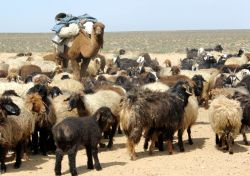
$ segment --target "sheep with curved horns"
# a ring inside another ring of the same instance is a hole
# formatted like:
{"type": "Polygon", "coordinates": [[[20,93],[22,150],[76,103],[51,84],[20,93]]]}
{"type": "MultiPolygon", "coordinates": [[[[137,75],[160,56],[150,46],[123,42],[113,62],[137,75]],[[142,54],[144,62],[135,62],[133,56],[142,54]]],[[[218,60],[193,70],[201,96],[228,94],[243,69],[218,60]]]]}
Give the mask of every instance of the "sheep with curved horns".
{"type": "MultiPolygon", "coordinates": [[[[127,145],[131,159],[134,160],[136,159],[135,146],[140,140],[143,130],[148,130],[151,128],[164,129],[163,131],[168,143],[168,152],[172,155],[172,144],[173,136],[176,131],[181,128],[181,124],[183,120],[184,109],[187,104],[188,98],[191,93],[191,88],[186,81],[180,81],[172,88],[167,92],[152,92],[148,90],[136,90],[129,92],[125,98],[121,102],[121,112],[120,110],[121,125],[127,138],[127,145]]],[[[179,146],[181,151],[185,150],[183,149],[182,136],[178,136],[179,138],[179,146]]],[[[151,145],[155,145],[153,140],[151,145]]]]}
{"type": "Polygon", "coordinates": [[[243,114],[241,106],[240,108],[240,104],[238,101],[229,99],[223,96],[219,96],[211,102],[209,109],[209,120],[212,128],[216,135],[216,144],[218,144],[221,148],[225,144],[226,144],[226,148],[225,149],[229,151],[230,154],[233,154],[233,150],[232,145],[234,140],[240,132],[242,116],[243,114]]]}

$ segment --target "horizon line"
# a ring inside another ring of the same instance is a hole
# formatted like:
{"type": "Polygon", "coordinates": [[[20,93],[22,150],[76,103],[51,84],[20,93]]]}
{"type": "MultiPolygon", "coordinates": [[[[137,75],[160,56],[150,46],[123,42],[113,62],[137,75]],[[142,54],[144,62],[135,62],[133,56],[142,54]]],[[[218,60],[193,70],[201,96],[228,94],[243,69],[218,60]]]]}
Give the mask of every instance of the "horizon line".
{"type": "MultiPolygon", "coordinates": [[[[165,30],[136,30],[120,31],[104,31],[107,33],[122,33],[143,32],[182,32],[183,30],[183,32],[187,31],[185,32],[192,31],[231,31],[246,30],[250,30],[250,28],[243,28],[241,29],[237,28],[234,28],[230,29],[181,29],[165,30]]],[[[44,33],[44,34],[49,33],[54,33],[53,31],[51,32],[0,32],[0,34],[14,34],[18,33],[23,34],[29,34],[44,33]]]]}

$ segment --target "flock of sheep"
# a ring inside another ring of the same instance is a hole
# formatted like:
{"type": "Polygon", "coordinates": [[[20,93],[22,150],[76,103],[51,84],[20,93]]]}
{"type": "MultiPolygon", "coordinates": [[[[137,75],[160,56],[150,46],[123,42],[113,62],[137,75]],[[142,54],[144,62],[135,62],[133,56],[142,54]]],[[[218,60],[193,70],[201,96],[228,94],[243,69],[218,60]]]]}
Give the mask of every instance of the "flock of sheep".
{"type": "Polygon", "coordinates": [[[181,60],[179,65],[172,66],[169,60],[164,61],[166,66],[161,66],[156,59],[152,59],[148,53],[141,53],[137,59],[122,58],[125,50],[121,49],[114,59],[106,59],[101,54],[91,59],[87,72],[88,76],[79,81],[73,79],[72,68],[62,69],[56,61],[47,56],[43,57],[34,56],[30,53],[21,53],[14,57],[1,59],[0,68],[1,83],[0,88],[0,169],[1,173],[7,172],[5,162],[15,157],[14,168],[19,168],[23,159],[28,159],[28,153],[47,155],[48,152],[54,151],[56,156],[55,167],[55,175],[61,175],[61,163],[64,153],[68,154],[71,175],[77,175],[76,164],[76,154],[81,145],[86,148],[87,160],[87,169],[102,170],[98,157],[98,147],[106,147],[101,138],[108,138],[107,148],[112,148],[115,132],[124,133],[127,138],[127,147],[132,160],[136,159],[135,145],[139,143],[142,135],[145,139],[143,148],[151,153],[157,148],[161,151],[165,150],[163,142],[166,141],[168,154],[173,154],[173,139],[176,132],[178,137],[178,144],[180,151],[184,151],[182,136],[187,129],[189,145],[192,145],[191,128],[197,120],[199,107],[203,106],[208,109],[210,124],[215,133],[217,145],[233,154],[233,146],[234,140],[241,132],[244,141],[247,146],[246,130],[250,124],[250,71],[249,54],[242,49],[237,53],[224,54],[222,46],[218,45],[213,48],[187,49],[187,55],[185,59],[181,60]],[[15,153],[10,156],[9,151],[15,153]]]}

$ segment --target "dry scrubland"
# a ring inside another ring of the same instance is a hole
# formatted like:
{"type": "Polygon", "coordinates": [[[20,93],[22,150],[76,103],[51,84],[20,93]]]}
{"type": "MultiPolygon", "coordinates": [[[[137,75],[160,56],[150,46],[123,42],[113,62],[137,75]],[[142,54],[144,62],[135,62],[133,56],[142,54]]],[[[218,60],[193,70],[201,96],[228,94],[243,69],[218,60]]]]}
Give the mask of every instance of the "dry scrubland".
{"type": "MultiPolygon", "coordinates": [[[[126,149],[126,137],[122,135],[115,136],[113,150],[101,149],[99,157],[103,169],[101,172],[86,170],[86,158],[85,150],[79,151],[77,155],[77,167],[79,175],[128,176],[161,176],[166,175],[177,176],[181,175],[186,176],[196,175],[207,176],[226,176],[230,175],[235,176],[249,176],[250,162],[250,146],[245,146],[242,141],[242,135],[238,136],[233,147],[235,153],[231,155],[220,150],[215,147],[215,136],[208,122],[208,117],[207,110],[200,108],[198,120],[192,129],[193,143],[192,147],[187,142],[187,134],[184,135],[184,141],[185,153],[180,153],[176,143],[178,139],[174,139],[174,146],[175,150],[173,155],[168,155],[166,151],[162,152],[155,151],[153,155],[149,156],[148,152],[143,152],[143,137],[136,149],[139,158],[135,161],[130,161],[126,149]]],[[[104,51],[107,57],[109,57],[120,48],[124,48],[130,52],[127,56],[135,57],[140,52],[150,52],[151,56],[159,58],[161,63],[166,58],[170,59],[174,64],[178,63],[179,58],[185,58],[185,47],[211,47],[220,42],[227,51],[235,51],[240,47],[245,47],[248,51],[250,48],[250,30],[243,31],[209,31],[167,32],[105,33],[105,46],[104,51]]],[[[13,53],[30,51],[38,53],[52,51],[50,40],[52,34],[0,34],[0,58],[14,55],[13,53]],[[5,52],[13,52],[8,54],[5,52]]],[[[54,155],[50,155],[46,157],[38,155],[39,156],[31,156],[29,161],[24,161],[20,169],[13,169],[13,163],[8,163],[6,176],[38,176],[42,175],[51,176],[55,174],[53,170],[55,161],[54,155]]],[[[62,171],[63,175],[70,175],[67,156],[65,156],[62,165],[62,171]]],[[[250,141],[249,132],[247,136],[250,141]]]]}
{"type": "MultiPolygon", "coordinates": [[[[152,32],[129,32],[105,33],[105,42],[103,51],[106,53],[112,53],[116,51],[120,48],[124,48],[128,51],[135,52],[166,53],[170,53],[175,52],[180,53],[184,53],[186,47],[212,47],[219,43],[228,51],[234,51],[241,47],[245,47],[246,49],[250,49],[250,30],[219,30],[217,31],[180,31],[152,32]]],[[[8,33],[2,33],[0,36],[0,52],[24,52],[28,51],[37,52],[48,52],[52,51],[51,41],[52,33],[33,33],[35,34],[15,33],[12,34],[8,33]]]]}

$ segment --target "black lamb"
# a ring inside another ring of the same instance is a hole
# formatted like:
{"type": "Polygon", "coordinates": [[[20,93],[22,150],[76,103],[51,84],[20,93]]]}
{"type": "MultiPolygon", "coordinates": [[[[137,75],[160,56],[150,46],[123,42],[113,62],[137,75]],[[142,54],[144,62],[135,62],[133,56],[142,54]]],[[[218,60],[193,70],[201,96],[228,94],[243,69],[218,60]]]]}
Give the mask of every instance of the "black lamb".
{"type": "Polygon", "coordinates": [[[110,109],[106,107],[102,107],[97,110],[95,114],[91,117],[68,117],[53,127],[53,133],[56,146],[57,146],[56,152],[55,175],[61,175],[61,162],[63,158],[63,153],[67,152],[69,160],[69,164],[71,175],[77,175],[76,164],[76,154],[78,150],[80,145],[85,146],[88,160],[87,163],[87,168],[92,169],[94,168],[93,164],[92,157],[94,158],[95,166],[95,170],[102,170],[98,157],[98,145],[101,139],[101,131],[102,131],[109,126],[109,123],[113,123],[113,117],[110,109]]]}

